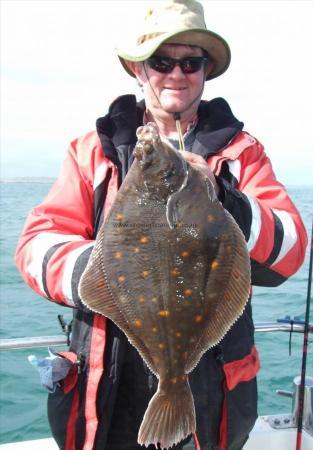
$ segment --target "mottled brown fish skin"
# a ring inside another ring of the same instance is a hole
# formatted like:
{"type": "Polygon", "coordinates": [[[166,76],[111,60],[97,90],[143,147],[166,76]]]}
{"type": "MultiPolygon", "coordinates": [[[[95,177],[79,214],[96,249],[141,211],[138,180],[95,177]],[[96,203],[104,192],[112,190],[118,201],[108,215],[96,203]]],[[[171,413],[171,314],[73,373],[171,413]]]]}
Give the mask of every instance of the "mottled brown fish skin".
{"type": "Polygon", "coordinates": [[[162,447],[168,448],[196,430],[193,400],[186,375],[193,369],[205,351],[219,341],[241,314],[248,299],[250,287],[250,261],[243,235],[231,216],[222,207],[209,180],[200,172],[189,166],[177,152],[161,143],[157,130],[150,124],[137,130],[138,140],[135,151],[136,158],[123,183],[106,221],[99,233],[94,250],[80,284],[80,294],[83,302],[93,310],[111,318],[124,332],[159,379],[159,390],[151,400],[140,428],[138,442],[145,445],[160,443],[162,447]]]}

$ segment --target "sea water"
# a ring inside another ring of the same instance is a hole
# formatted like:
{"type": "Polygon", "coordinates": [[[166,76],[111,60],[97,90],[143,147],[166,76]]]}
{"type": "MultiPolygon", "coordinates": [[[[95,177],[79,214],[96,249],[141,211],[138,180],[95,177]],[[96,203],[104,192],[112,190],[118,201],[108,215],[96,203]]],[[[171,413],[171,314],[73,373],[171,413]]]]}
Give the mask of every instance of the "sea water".
{"type": "MultiPolygon", "coordinates": [[[[0,338],[6,338],[55,335],[60,335],[62,331],[56,316],[61,313],[68,322],[71,318],[71,310],[48,301],[35,293],[25,285],[14,264],[13,257],[18,237],[22,230],[27,214],[33,206],[40,203],[50,188],[50,183],[23,182],[25,183],[0,183],[1,204],[0,237],[0,268],[1,278],[0,293],[1,299],[0,338]]],[[[47,349],[33,349],[4,351],[0,353],[0,443],[10,442],[47,437],[49,433],[46,411],[46,393],[39,383],[39,376],[27,360],[29,353],[41,357],[48,356],[47,349]]],[[[291,355],[289,355],[289,333],[257,333],[256,340],[261,359],[261,370],[258,377],[259,395],[259,414],[268,414],[291,411],[291,399],[277,396],[274,390],[279,389],[291,390],[293,377],[300,374],[303,338],[302,334],[291,335],[291,355]]],[[[304,318],[307,290],[309,251],[307,251],[305,263],[297,274],[277,288],[254,288],[253,304],[254,322],[267,321],[275,321],[288,315],[304,318]]],[[[309,234],[311,230],[313,187],[287,189],[300,212],[309,234]]],[[[309,348],[307,373],[313,376],[313,350],[309,348]]]]}

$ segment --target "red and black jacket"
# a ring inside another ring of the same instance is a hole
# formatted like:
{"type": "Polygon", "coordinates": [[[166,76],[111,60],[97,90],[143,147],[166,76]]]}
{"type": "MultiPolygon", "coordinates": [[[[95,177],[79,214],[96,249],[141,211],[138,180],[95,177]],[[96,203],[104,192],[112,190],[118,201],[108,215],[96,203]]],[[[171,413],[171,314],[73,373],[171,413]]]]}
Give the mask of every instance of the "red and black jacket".
{"type": "MultiPolygon", "coordinates": [[[[97,132],[88,133],[71,144],[59,178],[44,201],[30,213],[16,251],[16,262],[26,282],[40,294],[53,301],[73,308],[74,318],[70,352],[62,355],[77,362],[59,389],[49,396],[48,414],[53,434],[60,447],[69,450],[103,449],[108,434],[128,343],[123,334],[113,323],[101,316],[87,311],[81,304],[77,289],[79,280],[89,258],[99,226],[107,215],[118,189],[132,162],[132,152],[136,142],[136,128],[143,123],[144,103],[137,104],[134,96],[122,96],[112,104],[107,115],[97,121],[97,132]]],[[[254,138],[242,130],[243,124],[236,120],[224,99],[215,99],[209,102],[201,102],[198,113],[199,117],[192,151],[204,157],[216,176],[220,189],[220,201],[233,216],[244,233],[250,253],[252,270],[252,285],[277,286],[297,271],[303,261],[307,242],[305,229],[298,212],[281,184],[277,181],[261,144],[254,138]]],[[[256,420],[256,385],[255,376],[259,367],[257,352],[254,346],[252,313],[250,302],[243,314],[218,346],[205,354],[190,377],[197,413],[197,443],[203,450],[218,443],[221,449],[236,450],[241,448],[256,420]]],[[[151,380],[151,396],[156,383],[151,380]]],[[[149,380],[152,374],[145,374],[149,380]]]]}

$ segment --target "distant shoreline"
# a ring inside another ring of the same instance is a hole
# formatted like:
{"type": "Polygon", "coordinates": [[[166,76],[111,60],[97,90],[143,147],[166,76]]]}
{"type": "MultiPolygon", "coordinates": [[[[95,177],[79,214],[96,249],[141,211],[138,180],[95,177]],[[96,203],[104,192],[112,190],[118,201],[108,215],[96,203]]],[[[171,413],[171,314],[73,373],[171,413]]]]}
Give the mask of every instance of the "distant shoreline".
{"type": "MultiPolygon", "coordinates": [[[[3,183],[34,183],[47,184],[51,184],[55,182],[57,178],[55,177],[3,177],[5,178],[0,178],[0,184],[3,183]]],[[[313,188],[313,184],[311,185],[307,184],[301,185],[294,184],[294,185],[291,184],[286,186],[287,189],[293,188],[302,189],[311,189],[313,188]]]]}
{"type": "Polygon", "coordinates": [[[9,177],[5,178],[0,178],[0,183],[46,183],[50,184],[56,181],[56,177],[9,177]]]}

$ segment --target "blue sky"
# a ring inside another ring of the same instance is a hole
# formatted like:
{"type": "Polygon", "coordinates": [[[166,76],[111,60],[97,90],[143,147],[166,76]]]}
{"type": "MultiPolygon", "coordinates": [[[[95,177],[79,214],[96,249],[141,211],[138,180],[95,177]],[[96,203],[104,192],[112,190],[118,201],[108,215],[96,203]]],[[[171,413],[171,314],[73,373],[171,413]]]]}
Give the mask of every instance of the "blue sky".
{"type": "MultiPolygon", "coordinates": [[[[124,31],[131,26],[135,30],[136,19],[148,1],[92,1],[81,0],[55,1],[1,0],[1,177],[32,176],[57,176],[69,142],[76,137],[94,128],[97,117],[104,115],[111,101],[120,94],[135,93],[140,99],[140,93],[135,81],[124,72],[114,53],[114,46],[128,35],[124,31]]],[[[313,1],[226,1],[202,1],[205,8],[207,27],[223,36],[232,48],[232,61],[229,70],[222,76],[207,83],[203,98],[209,99],[220,95],[228,100],[236,116],[245,123],[245,129],[261,141],[271,159],[278,178],[286,185],[313,185],[313,168],[312,145],[313,65],[312,61],[313,31],[312,27],[313,1]]]]}

